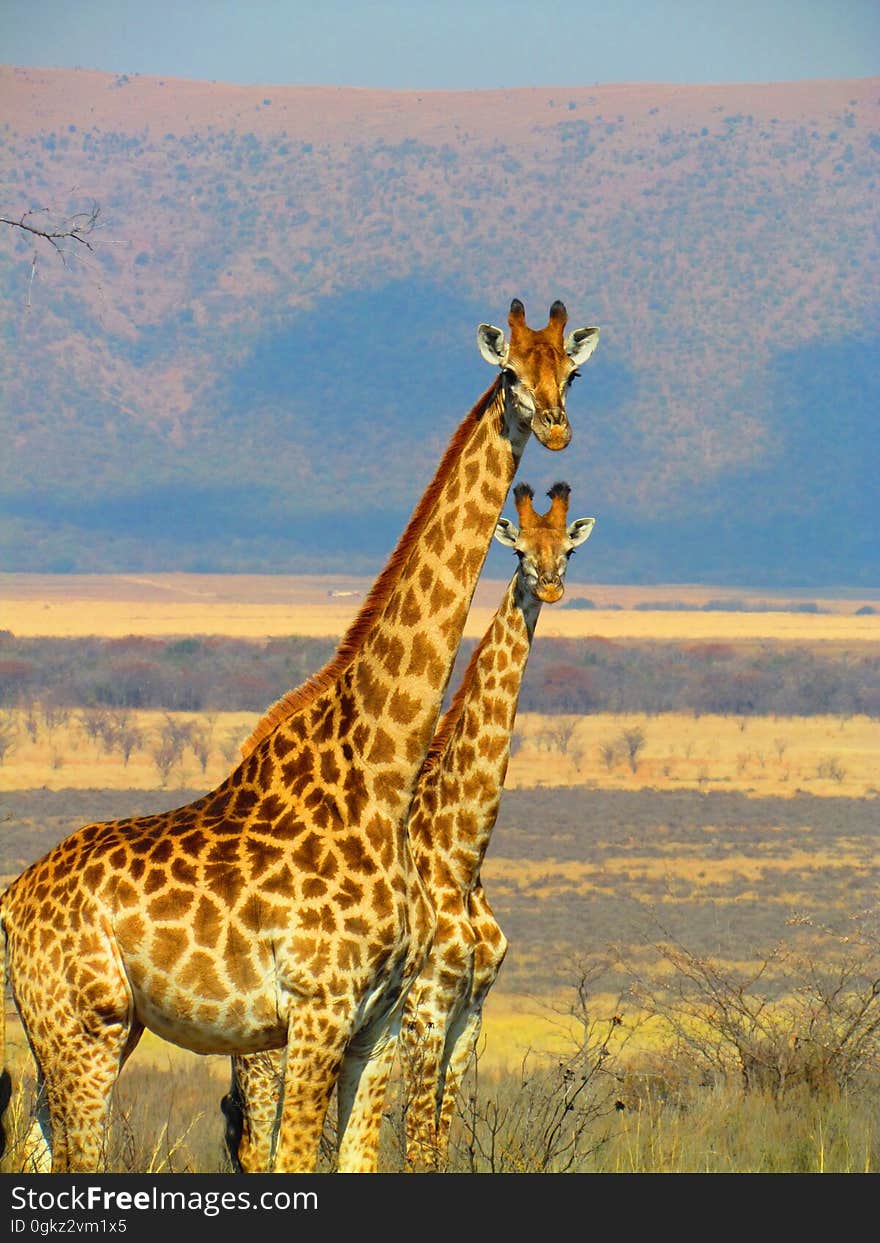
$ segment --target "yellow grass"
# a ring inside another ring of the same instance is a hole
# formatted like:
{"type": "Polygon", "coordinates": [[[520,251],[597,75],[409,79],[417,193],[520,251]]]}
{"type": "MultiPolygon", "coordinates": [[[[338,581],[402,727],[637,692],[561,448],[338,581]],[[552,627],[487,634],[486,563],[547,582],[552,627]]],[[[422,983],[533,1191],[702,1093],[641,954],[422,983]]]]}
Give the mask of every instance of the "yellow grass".
{"type": "MultiPolygon", "coordinates": [[[[703,789],[738,790],[754,796],[786,796],[802,790],[816,795],[861,797],[877,795],[880,769],[880,723],[867,717],[758,717],[694,716],[680,713],[561,716],[521,713],[515,728],[522,741],[511,760],[505,787],[573,786],[591,789],[703,789]],[[634,771],[621,753],[608,768],[600,749],[636,726],[646,737],[634,771]],[[570,736],[560,741],[559,729],[570,728],[570,736]]],[[[208,733],[210,746],[205,770],[191,747],[183,747],[164,784],[171,787],[214,788],[238,762],[238,748],[260,716],[256,713],[166,713],[158,711],[130,711],[126,717],[142,738],[125,765],[121,752],[88,737],[84,712],[72,709],[66,721],[47,725],[38,706],[34,713],[36,738],[29,732],[25,710],[9,709],[3,715],[15,725],[14,742],[0,768],[0,790],[35,788],[155,789],[163,783],[154,756],[167,718],[196,725],[208,733]]]]}
{"type": "Polygon", "coordinates": [[[522,741],[511,762],[506,787],[583,786],[588,789],[666,789],[739,790],[751,795],[784,797],[801,790],[816,795],[861,797],[877,795],[880,784],[880,722],[868,717],[740,717],[678,713],[646,714],[595,714],[584,716],[549,716],[524,712],[517,717],[516,732],[522,741]],[[645,741],[631,768],[621,741],[624,731],[636,728],[643,732],[645,741]],[[619,743],[615,755],[606,760],[602,748],[619,743]]]}
{"type": "MultiPolygon", "coordinates": [[[[185,574],[60,576],[0,574],[0,627],[23,637],[222,635],[252,638],[287,636],[339,637],[353,618],[373,580],[349,576],[231,576],[185,574]]],[[[774,638],[791,641],[868,641],[880,639],[880,615],[855,616],[856,608],[871,601],[809,598],[830,612],[822,614],[633,610],[635,604],[673,600],[692,603],[696,611],[706,600],[722,596],[787,603],[791,596],[757,592],[739,592],[684,585],[632,587],[589,584],[569,586],[567,600],[588,596],[600,607],[587,611],[547,606],[539,622],[538,635],[568,637],[600,636],[612,639],[707,640],[774,638]]],[[[505,589],[505,581],[484,579],[478,585],[465,630],[466,637],[477,638],[484,633],[505,589]]]]}
{"type": "Polygon", "coordinates": [[[590,993],[588,999],[589,1031],[585,1033],[582,1022],[572,1014],[573,994],[564,992],[551,995],[524,995],[504,992],[496,988],[486,1000],[478,1049],[480,1070],[491,1074],[517,1072],[525,1063],[534,1068],[536,1058],[570,1056],[585,1038],[592,1044],[607,1040],[610,1053],[625,1052],[627,1060],[662,1049],[670,1043],[669,1027],[655,1015],[624,1002],[615,993],[590,993]],[[621,1021],[612,1023],[612,1015],[621,1021]]]}
{"type": "MultiPolygon", "coordinates": [[[[662,843],[662,854],[648,858],[624,854],[618,857],[605,857],[600,864],[576,860],[556,860],[551,857],[537,860],[511,859],[495,855],[488,856],[482,870],[484,881],[493,893],[501,893],[512,885],[519,891],[539,899],[552,899],[563,882],[568,893],[605,893],[612,897],[619,892],[616,878],[624,873],[631,887],[645,881],[647,893],[656,894],[656,881],[686,882],[692,890],[728,885],[733,880],[740,881],[735,900],[742,903],[751,896],[742,883],[757,884],[768,870],[777,873],[791,872],[799,877],[814,870],[824,875],[835,869],[863,868],[871,863],[865,856],[863,843],[836,843],[833,858],[809,849],[788,851],[784,857],[766,851],[764,857],[746,852],[725,855],[722,859],[706,858],[705,843],[689,844],[674,840],[674,833],[662,843]]],[[[794,890],[788,889],[777,899],[787,906],[791,905],[794,890]]],[[[682,894],[676,890],[676,901],[682,894]]]]}
{"type": "MultiPolygon", "coordinates": [[[[56,789],[155,789],[163,785],[175,788],[187,787],[208,790],[219,784],[240,760],[240,746],[259,718],[258,713],[242,712],[197,714],[154,711],[126,711],[125,718],[142,737],[126,764],[119,749],[108,750],[101,738],[91,739],[86,727],[86,713],[73,708],[65,722],[47,726],[36,708],[36,739],[27,728],[28,714],[23,710],[7,710],[5,716],[16,723],[15,741],[0,769],[0,790],[41,788],[56,789]],[[164,783],[154,753],[162,738],[163,726],[167,720],[200,726],[211,739],[205,770],[191,747],[183,747],[164,783]]],[[[113,720],[113,709],[107,715],[113,720]]]]}

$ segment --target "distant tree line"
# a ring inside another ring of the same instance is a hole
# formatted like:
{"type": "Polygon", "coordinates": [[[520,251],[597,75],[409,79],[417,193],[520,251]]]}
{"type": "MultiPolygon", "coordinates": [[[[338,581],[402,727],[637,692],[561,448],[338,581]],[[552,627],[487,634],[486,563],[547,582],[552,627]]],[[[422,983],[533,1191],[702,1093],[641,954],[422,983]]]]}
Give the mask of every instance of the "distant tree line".
{"type": "MultiPolygon", "coordinates": [[[[593,636],[585,639],[538,639],[532,651],[520,699],[520,710],[549,713],[650,712],[680,711],[734,715],[880,715],[880,657],[861,645],[848,649],[773,642],[616,642],[593,636]]],[[[70,707],[103,707],[176,711],[260,711],[317,671],[336,649],[333,640],[292,637],[264,642],[220,637],[102,639],[19,638],[0,632],[0,707],[22,706],[35,701],[70,707]]],[[[453,691],[474,643],[464,642],[450,686],[453,691]]]]}
{"type": "MultiPolygon", "coordinates": [[[[745,600],[736,598],[710,599],[702,604],[677,599],[637,602],[631,606],[634,611],[692,611],[760,613],[775,612],[784,612],[815,615],[831,613],[831,609],[814,601],[745,600]]],[[[589,610],[599,608],[621,611],[623,606],[616,603],[598,605],[591,598],[576,597],[560,607],[578,610],[589,610]]],[[[878,609],[870,605],[863,605],[853,609],[853,615],[860,616],[876,615],[878,609]]]]}
{"type": "Polygon", "coordinates": [[[334,649],[333,641],[297,637],[265,643],[228,638],[199,638],[163,639],[134,637],[119,639],[0,638],[0,704],[8,706],[37,698],[68,706],[90,706],[177,711],[262,710],[290,688],[302,682],[324,664],[334,649]]]}
{"type": "Polygon", "coordinates": [[[520,700],[520,710],[565,713],[686,711],[697,714],[810,716],[815,715],[880,714],[880,656],[864,647],[846,649],[774,642],[615,642],[598,637],[583,639],[539,639],[532,652],[520,700]]]}

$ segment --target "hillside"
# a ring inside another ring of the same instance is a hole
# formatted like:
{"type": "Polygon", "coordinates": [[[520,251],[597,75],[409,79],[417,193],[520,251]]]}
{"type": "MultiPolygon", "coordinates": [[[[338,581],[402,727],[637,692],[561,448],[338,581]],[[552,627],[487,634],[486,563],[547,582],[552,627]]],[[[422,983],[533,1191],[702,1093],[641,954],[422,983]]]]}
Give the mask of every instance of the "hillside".
{"type": "MultiPolygon", "coordinates": [[[[591,575],[604,582],[695,582],[828,586],[875,582],[877,351],[877,225],[878,81],[680,87],[639,85],[428,93],[293,87],[250,88],[73,71],[0,67],[2,216],[50,205],[58,215],[99,202],[103,224],[86,265],[41,252],[31,281],[32,244],[18,229],[0,229],[3,352],[0,571],[156,570],[374,573],[390,548],[458,420],[493,377],[474,346],[477,322],[503,323],[511,296],[523,298],[531,322],[542,325],[554,297],[567,302],[571,325],[601,324],[601,345],[569,399],[575,439],[563,459],[530,445],[520,472],[538,490],[567,477],[578,510],[600,517],[588,551],[591,575]]],[[[508,563],[490,554],[489,571],[505,577],[508,563]]]]}

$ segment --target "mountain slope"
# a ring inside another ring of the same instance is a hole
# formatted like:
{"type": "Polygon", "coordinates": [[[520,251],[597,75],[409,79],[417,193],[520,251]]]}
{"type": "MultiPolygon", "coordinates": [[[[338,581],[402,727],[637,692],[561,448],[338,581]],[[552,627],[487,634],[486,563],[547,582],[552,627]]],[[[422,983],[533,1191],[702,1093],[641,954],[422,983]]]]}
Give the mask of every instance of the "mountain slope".
{"type": "Polygon", "coordinates": [[[70,208],[98,200],[107,223],[86,268],[41,256],[30,286],[31,244],[18,230],[2,230],[0,260],[4,349],[0,569],[375,570],[388,551],[458,420],[493,378],[474,346],[477,322],[503,323],[511,296],[523,298],[531,323],[542,324],[554,297],[566,301],[572,325],[601,324],[601,345],[569,398],[576,438],[562,459],[530,446],[520,473],[538,490],[567,477],[580,510],[600,517],[590,548],[590,574],[608,581],[677,579],[814,585],[873,581],[877,504],[868,474],[878,399],[876,202],[878,81],[713,87],[628,86],[428,93],[187,83],[76,71],[1,69],[5,217],[36,204],[70,208]]]}

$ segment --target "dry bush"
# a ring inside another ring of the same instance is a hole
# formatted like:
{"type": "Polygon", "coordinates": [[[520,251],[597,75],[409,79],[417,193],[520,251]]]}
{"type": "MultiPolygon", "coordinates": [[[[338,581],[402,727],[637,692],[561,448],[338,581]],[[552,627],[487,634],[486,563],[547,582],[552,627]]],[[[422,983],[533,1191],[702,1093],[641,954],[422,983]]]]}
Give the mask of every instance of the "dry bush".
{"type": "Polygon", "coordinates": [[[546,743],[549,748],[555,749],[563,756],[568,755],[573,738],[579,727],[581,718],[577,717],[552,717],[548,722],[541,734],[541,741],[546,743]]]}
{"type": "Polygon", "coordinates": [[[117,724],[115,740],[116,746],[122,756],[124,765],[127,766],[132,753],[143,744],[143,733],[131,719],[129,714],[123,709],[124,719],[117,724]]]}
{"type": "Polygon", "coordinates": [[[834,780],[840,784],[846,776],[846,770],[841,763],[837,756],[828,756],[822,758],[818,764],[816,770],[816,775],[821,779],[834,780]]]}
{"type": "Polygon", "coordinates": [[[213,727],[211,723],[205,724],[193,721],[189,731],[188,742],[201,768],[203,775],[207,770],[208,762],[211,752],[213,743],[212,739],[213,727]]]}
{"type": "Polygon", "coordinates": [[[611,772],[618,763],[626,760],[633,774],[638,770],[638,758],[646,743],[646,735],[641,726],[635,725],[624,729],[614,739],[600,743],[598,749],[600,757],[607,771],[611,772]]]}
{"type": "Polygon", "coordinates": [[[802,918],[791,922],[802,934],[797,945],[781,944],[759,957],[752,970],[735,970],[689,950],[660,925],[652,947],[674,973],[670,985],[661,986],[632,969],[631,996],[639,1006],[659,1017],[670,1039],[657,1066],[646,1062],[646,1074],[666,1074],[667,1068],[686,1066],[697,1084],[739,1082],[745,1092],[760,1092],[781,1100],[789,1091],[805,1089],[813,1094],[832,1095],[851,1090],[859,1081],[880,1076],[880,941],[874,915],[857,919],[846,936],[802,918]]]}
{"type": "Polygon", "coordinates": [[[613,1120],[619,1110],[617,1065],[623,1048],[635,1029],[625,1027],[621,1012],[606,1018],[594,1018],[589,1002],[594,982],[606,968],[597,964],[579,968],[571,1003],[565,1011],[556,1011],[557,1021],[568,1034],[570,1051],[562,1056],[527,1052],[523,1057],[518,1075],[508,1075],[487,1083],[481,1081],[478,1056],[462,1088],[450,1140],[450,1172],[489,1173],[560,1173],[584,1170],[614,1132],[613,1120]]]}
{"type": "Polygon", "coordinates": [[[13,752],[17,745],[17,725],[15,720],[8,712],[1,712],[0,717],[0,764],[4,762],[5,757],[13,752]]]}
{"type": "Polygon", "coordinates": [[[80,710],[79,715],[79,721],[82,728],[90,740],[97,745],[98,741],[103,738],[108,722],[108,714],[106,709],[97,707],[87,707],[80,710]]]}
{"type": "Polygon", "coordinates": [[[636,773],[638,764],[638,757],[646,742],[646,737],[643,729],[637,725],[624,730],[620,737],[620,746],[628,761],[632,772],[636,773]]]}
{"type": "Polygon", "coordinates": [[[219,745],[220,752],[226,762],[231,766],[237,764],[241,759],[241,747],[246,735],[239,727],[229,731],[219,745]]]}
{"type": "Polygon", "coordinates": [[[616,741],[606,741],[598,745],[598,751],[607,771],[611,771],[618,761],[619,755],[619,749],[616,741]]]}
{"type": "Polygon", "coordinates": [[[158,730],[158,734],[151,748],[151,755],[159,773],[162,786],[166,786],[172,769],[177,765],[182,763],[185,748],[192,744],[193,737],[198,731],[197,723],[178,718],[167,712],[158,730]]]}
{"type": "Polygon", "coordinates": [[[44,724],[50,732],[61,726],[66,725],[70,718],[70,708],[62,704],[55,704],[51,700],[44,702],[40,705],[44,724]]]}

